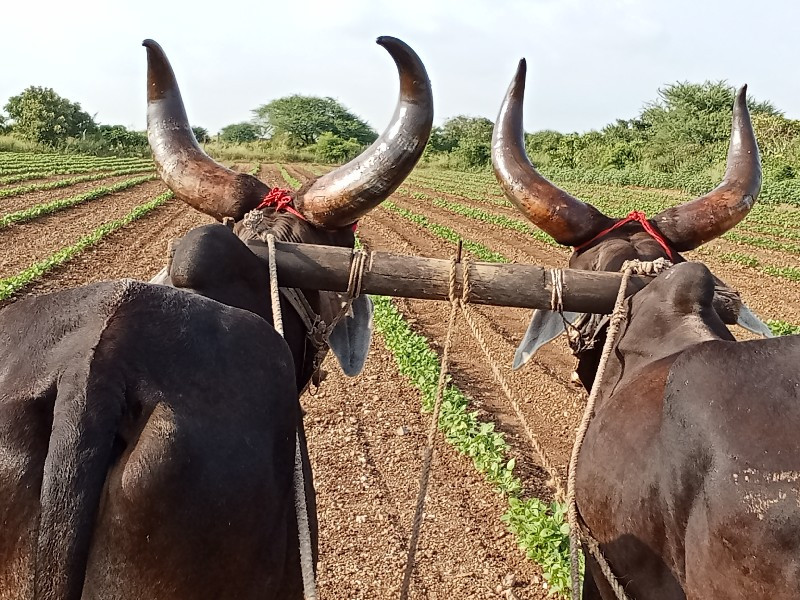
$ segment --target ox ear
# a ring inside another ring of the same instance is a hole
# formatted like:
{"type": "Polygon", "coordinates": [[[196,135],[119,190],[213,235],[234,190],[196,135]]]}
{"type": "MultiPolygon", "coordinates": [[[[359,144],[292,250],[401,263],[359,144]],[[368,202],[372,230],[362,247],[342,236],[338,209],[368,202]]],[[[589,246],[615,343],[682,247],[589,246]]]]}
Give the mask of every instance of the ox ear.
{"type": "Polygon", "coordinates": [[[751,332],[762,336],[766,338],[774,337],[774,335],[768,326],[747,307],[746,305],[742,304],[739,310],[737,324],[751,332]]]}
{"type": "Polygon", "coordinates": [[[350,377],[358,376],[363,369],[369,350],[373,328],[373,304],[370,298],[364,294],[354,299],[351,305],[351,312],[340,320],[329,336],[329,345],[344,373],[350,377]]]}
{"type": "Polygon", "coordinates": [[[149,281],[149,283],[163,285],[172,286],[172,282],[168,271],[168,267],[165,267],[149,281]]]}
{"type": "Polygon", "coordinates": [[[582,313],[563,312],[563,319],[562,314],[553,311],[536,309],[523,339],[516,351],[512,368],[516,370],[523,366],[541,347],[566,332],[565,321],[573,325],[580,317],[582,313]]]}

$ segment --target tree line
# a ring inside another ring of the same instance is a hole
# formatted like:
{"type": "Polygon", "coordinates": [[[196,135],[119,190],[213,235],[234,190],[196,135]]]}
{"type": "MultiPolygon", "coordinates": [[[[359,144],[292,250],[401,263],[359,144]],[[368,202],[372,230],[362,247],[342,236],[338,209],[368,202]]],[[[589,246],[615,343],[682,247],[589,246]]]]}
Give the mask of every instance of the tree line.
{"type": "MultiPolygon", "coordinates": [[[[676,179],[698,176],[718,181],[723,174],[730,135],[734,87],[718,81],[699,84],[684,82],[667,85],[660,89],[655,100],[646,104],[638,115],[630,119],[619,119],[598,131],[582,133],[564,133],[548,130],[525,134],[526,149],[533,163],[545,172],[588,169],[674,175],[676,179]]],[[[775,181],[794,179],[800,172],[800,121],[787,118],[771,102],[748,99],[748,105],[760,148],[766,180],[775,181]]],[[[429,160],[447,166],[464,169],[485,168],[490,162],[492,122],[485,118],[455,117],[433,131],[426,155],[429,160]]]]}
{"type": "MultiPolygon", "coordinates": [[[[526,147],[532,162],[546,173],[587,170],[626,175],[624,181],[668,175],[677,181],[698,177],[703,181],[720,179],[724,169],[735,89],[723,81],[700,83],[679,82],[661,87],[655,100],[644,105],[639,115],[629,119],[619,119],[596,132],[568,133],[547,130],[526,134],[526,147]]],[[[333,98],[294,95],[273,100],[254,109],[250,120],[228,125],[212,136],[203,127],[193,127],[196,138],[214,154],[239,149],[252,153],[252,157],[283,151],[295,152],[296,157],[339,164],[353,158],[378,137],[368,124],[333,98]]],[[[32,87],[9,99],[0,118],[0,132],[47,147],[96,154],[145,154],[149,151],[145,132],[131,130],[120,125],[101,125],[77,103],[61,97],[50,88],[32,87]]],[[[441,166],[462,169],[486,169],[490,164],[492,121],[484,117],[456,116],[434,128],[422,160],[441,166]]],[[[800,121],[789,119],[770,102],[749,99],[749,105],[764,164],[765,181],[800,180],[800,121]]]]}
{"type": "MultiPolygon", "coordinates": [[[[332,98],[293,95],[273,100],[254,109],[252,120],[225,126],[213,137],[205,127],[196,126],[192,127],[196,140],[202,144],[215,143],[221,147],[251,144],[263,152],[279,149],[303,150],[304,157],[325,162],[344,162],[359,154],[364,147],[377,139],[377,133],[364,121],[332,98]]],[[[0,113],[0,135],[7,135],[39,146],[43,149],[51,149],[101,155],[147,155],[149,151],[146,132],[133,130],[121,125],[100,124],[77,103],[62,97],[50,88],[31,86],[18,95],[11,97],[4,108],[6,114],[0,113]]]]}

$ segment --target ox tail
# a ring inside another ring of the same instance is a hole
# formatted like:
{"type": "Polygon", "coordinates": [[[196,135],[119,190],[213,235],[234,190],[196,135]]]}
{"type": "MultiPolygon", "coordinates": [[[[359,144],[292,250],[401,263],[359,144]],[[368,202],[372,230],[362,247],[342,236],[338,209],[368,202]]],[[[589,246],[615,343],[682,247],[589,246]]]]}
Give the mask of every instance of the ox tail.
{"type": "Polygon", "coordinates": [[[103,361],[99,359],[99,348],[86,363],[70,367],[59,380],[48,452],[45,462],[40,499],[40,517],[35,571],[34,596],[35,600],[79,600],[82,595],[90,547],[100,500],[111,460],[114,441],[122,412],[124,399],[124,384],[107,375],[97,376],[103,361]]]}

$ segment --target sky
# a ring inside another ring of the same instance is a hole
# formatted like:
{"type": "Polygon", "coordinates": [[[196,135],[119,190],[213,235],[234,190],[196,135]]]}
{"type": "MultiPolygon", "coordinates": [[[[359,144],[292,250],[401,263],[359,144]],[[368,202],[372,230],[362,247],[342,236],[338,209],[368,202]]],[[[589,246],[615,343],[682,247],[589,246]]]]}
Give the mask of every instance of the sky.
{"type": "Polygon", "coordinates": [[[279,97],[295,93],[334,97],[381,132],[393,113],[398,87],[396,71],[387,51],[374,43],[379,34],[397,36],[415,49],[425,64],[434,90],[435,124],[460,114],[494,119],[520,57],[528,60],[525,112],[525,130],[552,129],[565,132],[599,129],[618,118],[634,118],[664,84],[680,81],[726,80],[733,85],[748,83],[752,96],[769,100],[791,118],[800,119],[800,3],[795,0],[416,0],[266,0],[256,1],[160,0],[33,0],[4,3],[0,11],[0,106],[29,85],[52,87],[61,95],[79,103],[100,122],[144,129],[146,57],[140,41],[150,37],[161,44],[174,67],[191,122],[214,133],[225,125],[250,119],[253,108],[279,97]]]}

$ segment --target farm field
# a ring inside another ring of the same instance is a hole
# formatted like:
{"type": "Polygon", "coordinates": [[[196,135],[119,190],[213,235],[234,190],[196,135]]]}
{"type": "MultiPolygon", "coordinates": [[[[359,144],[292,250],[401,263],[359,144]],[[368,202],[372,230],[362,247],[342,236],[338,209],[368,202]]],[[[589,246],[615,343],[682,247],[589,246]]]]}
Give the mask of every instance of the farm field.
{"type": "MultiPolygon", "coordinates": [[[[316,394],[303,397],[320,521],[319,587],[322,598],[378,598],[398,594],[428,420],[420,410],[425,395],[397,370],[402,358],[383,324],[400,315],[411,331],[425,337],[433,351],[441,352],[450,307],[446,303],[399,300],[377,303],[381,317],[365,372],[357,379],[346,379],[330,361],[325,365],[330,374],[316,394]]],[[[89,282],[124,277],[148,280],[164,265],[167,241],[212,220],[172,198],[147,161],[0,153],[0,306],[20,296],[42,293],[89,282]]],[[[540,566],[527,559],[501,518],[508,509],[508,499],[494,490],[504,475],[481,475],[472,460],[439,437],[412,594],[416,598],[546,598],[548,589],[540,566]],[[513,579],[513,595],[506,593],[513,579]]],[[[477,259],[565,266],[569,251],[548,241],[506,202],[491,174],[417,169],[391,198],[359,223],[358,237],[365,248],[446,258],[453,253],[456,239],[464,238],[466,251],[477,259]]],[[[704,261],[720,278],[739,291],[747,304],[779,333],[795,332],[800,324],[800,208],[782,205],[756,205],[750,216],[732,232],[686,257],[704,261]]],[[[544,347],[521,371],[506,373],[527,418],[564,477],[574,434],[586,396],[569,382],[574,362],[563,339],[544,347]]],[[[552,500],[541,470],[466,323],[459,318],[451,358],[452,381],[470,400],[469,410],[502,434],[509,447],[501,452],[515,463],[514,471],[525,496],[552,500]]],[[[651,215],[666,206],[690,199],[678,191],[563,183],[563,187],[611,215],[623,216],[635,208],[651,215]]],[[[508,366],[531,315],[522,309],[475,307],[490,352],[508,366]]],[[[258,174],[267,184],[293,188],[326,169],[310,165],[238,164],[233,168],[258,174]]],[[[478,442],[496,443],[489,425],[478,442]]]]}

